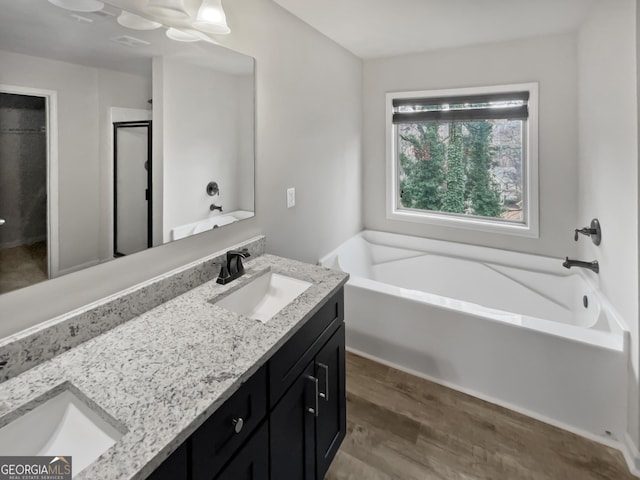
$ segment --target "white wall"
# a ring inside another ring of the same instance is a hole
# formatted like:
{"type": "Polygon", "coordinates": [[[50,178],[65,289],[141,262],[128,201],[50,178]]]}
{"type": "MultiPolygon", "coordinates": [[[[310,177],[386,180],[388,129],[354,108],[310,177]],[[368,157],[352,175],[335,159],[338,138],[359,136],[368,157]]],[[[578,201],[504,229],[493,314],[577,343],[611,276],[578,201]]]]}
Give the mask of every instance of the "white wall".
{"type": "Polygon", "coordinates": [[[236,114],[236,132],[249,132],[251,128],[254,133],[253,137],[246,135],[238,135],[236,150],[238,159],[237,172],[238,177],[245,180],[240,184],[236,183],[236,189],[235,193],[238,209],[248,211],[255,211],[255,82],[253,76],[246,75],[242,76],[237,75],[235,80],[238,91],[243,93],[237,95],[236,114]]]}
{"type": "Polygon", "coordinates": [[[363,128],[364,202],[364,223],[367,228],[559,257],[573,254],[575,247],[572,240],[572,230],[577,211],[577,192],[576,41],[572,34],[438,51],[364,61],[364,124],[363,128]],[[510,84],[539,81],[539,167],[540,231],[539,239],[534,239],[470,231],[455,228],[395,221],[386,219],[385,202],[385,93],[390,92],[510,84]]]}
{"type": "Polygon", "coordinates": [[[579,205],[578,218],[579,226],[586,226],[594,216],[600,220],[603,231],[602,244],[597,248],[585,236],[579,240],[579,257],[585,260],[598,259],[600,267],[599,284],[630,329],[632,354],[630,374],[629,417],[629,433],[638,446],[640,436],[638,418],[638,361],[639,355],[638,312],[638,160],[636,50],[635,0],[619,0],[598,3],[579,31],[579,205]]]}
{"type": "Polygon", "coordinates": [[[361,165],[362,62],[269,0],[239,0],[225,3],[225,9],[231,16],[232,36],[219,39],[224,44],[255,57],[257,77],[257,120],[256,207],[257,221],[267,237],[268,250],[273,253],[314,263],[318,258],[361,229],[362,184],[361,165]],[[296,187],[296,207],[286,210],[286,187],[296,187]]]}
{"type": "MultiPolygon", "coordinates": [[[[183,60],[166,57],[162,60],[163,92],[163,164],[164,174],[163,225],[165,243],[171,239],[171,230],[175,227],[204,219],[212,215],[209,209],[210,204],[222,205],[225,213],[241,209],[240,190],[244,185],[253,185],[253,169],[244,169],[250,177],[241,177],[241,164],[249,159],[254,160],[238,147],[245,142],[251,152],[253,146],[253,117],[247,118],[247,97],[250,105],[254,95],[252,76],[248,81],[246,76],[229,74],[201,66],[192,65],[183,60]],[[220,194],[213,197],[207,196],[206,187],[210,181],[218,182],[220,194]]],[[[252,201],[249,210],[254,210],[252,201]]]]}
{"type": "Polygon", "coordinates": [[[224,44],[255,57],[257,61],[256,217],[60,278],[0,296],[1,318],[13,318],[27,327],[100,298],[261,233],[267,234],[268,248],[271,252],[315,263],[319,257],[361,229],[361,111],[362,65],[361,61],[268,0],[235,0],[224,5],[233,34],[221,39],[224,44]],[[286,210],[285,190],[288,185],[297,187],[297,207],[286,210]]]}

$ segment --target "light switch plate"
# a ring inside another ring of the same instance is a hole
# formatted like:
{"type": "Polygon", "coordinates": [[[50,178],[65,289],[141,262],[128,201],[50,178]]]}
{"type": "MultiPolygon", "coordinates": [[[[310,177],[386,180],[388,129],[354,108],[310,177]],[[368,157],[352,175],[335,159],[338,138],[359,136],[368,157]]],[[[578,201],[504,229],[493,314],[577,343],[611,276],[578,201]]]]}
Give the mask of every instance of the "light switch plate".
{"type": "Polygon", "coordinates": [[[287,191],[287,208],[291,208],[295,206],[295,188],[288,188],[287,191]]]}

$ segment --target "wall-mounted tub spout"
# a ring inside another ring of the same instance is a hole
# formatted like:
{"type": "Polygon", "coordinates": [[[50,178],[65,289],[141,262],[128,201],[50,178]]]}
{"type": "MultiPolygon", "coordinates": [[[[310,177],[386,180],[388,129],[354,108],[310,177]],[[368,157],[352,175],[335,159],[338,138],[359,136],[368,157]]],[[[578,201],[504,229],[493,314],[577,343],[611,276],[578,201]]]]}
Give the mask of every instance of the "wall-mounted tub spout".
{"type": "Polygon", "coordinates": [[[569,269],[573,267],[577,267],[584,268],[591,270],[596,273],[599,273],[599,264],[597,260],[589,262],[574,260],[570,260],[567,256],[564,263],[562,264],[565,268],[569,269]]]}
{"type": "Polygon", "coordinates": [[[221,213],[223,210],[223,209],[222,205],[218,205],[212,204],[210,206],[210,211],[214,212],[212,211],[219,210],[221,213]]]}
{"type": "Polygon", "coordinates": [[[590,236],[592,241],[596,246],[600,244],[602,235],[601,231],[601,227],[598,219],[593,219],[589,227],[585,227],[581,229],[575,229],[574,240],[578,242],[579,234],[590,236]]]}

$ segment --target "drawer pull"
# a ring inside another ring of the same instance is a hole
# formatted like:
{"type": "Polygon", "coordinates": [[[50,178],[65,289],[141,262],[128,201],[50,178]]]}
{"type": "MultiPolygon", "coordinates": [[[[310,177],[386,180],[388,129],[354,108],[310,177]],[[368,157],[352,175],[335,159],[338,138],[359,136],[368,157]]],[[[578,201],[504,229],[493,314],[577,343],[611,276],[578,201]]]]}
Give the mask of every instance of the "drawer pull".
{"type": "Polygon", "coordinates": [[[232,422],[234,426],[234,430],[236,434],[240,433],[242,430],[244,425],[244,421],[242,417],[238,417],[237,419],[233,419],[232,422]]]}
{"type": "Polygon", "coordinates": [[[318,362],[317,365],[319,368],[324,370],[324,375],[325,391],[320,393],[319,394],[320,398],[322,398],[326,401],[329,401],[329,367],[325,364],[318,362]]]}
{"type": "Polygon", "coordinates": [[[311,376],[307,376],[307,379],[313,382],[314,386],[315,392],[313,396],[315,404],[315,407],[307,407],[307,412],[312,414],[316,417],[318,417],[319,413],[319,382],[317,378],[311,376]]]}

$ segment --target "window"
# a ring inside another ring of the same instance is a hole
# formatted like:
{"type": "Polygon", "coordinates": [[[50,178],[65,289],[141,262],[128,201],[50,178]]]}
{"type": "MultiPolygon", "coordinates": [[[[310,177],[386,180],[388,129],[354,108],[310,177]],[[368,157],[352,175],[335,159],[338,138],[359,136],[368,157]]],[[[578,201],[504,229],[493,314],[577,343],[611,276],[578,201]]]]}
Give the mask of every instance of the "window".
{"type": "Polygon", "coordinates": [[[533,237],[538,237],[537,169],[537,84],[522,84],[497,87],[394,93],[387,94],[388,157],[387,190],[387,217],[391,219],[446,225],[484,231],[508,233],[533,237]]]}

